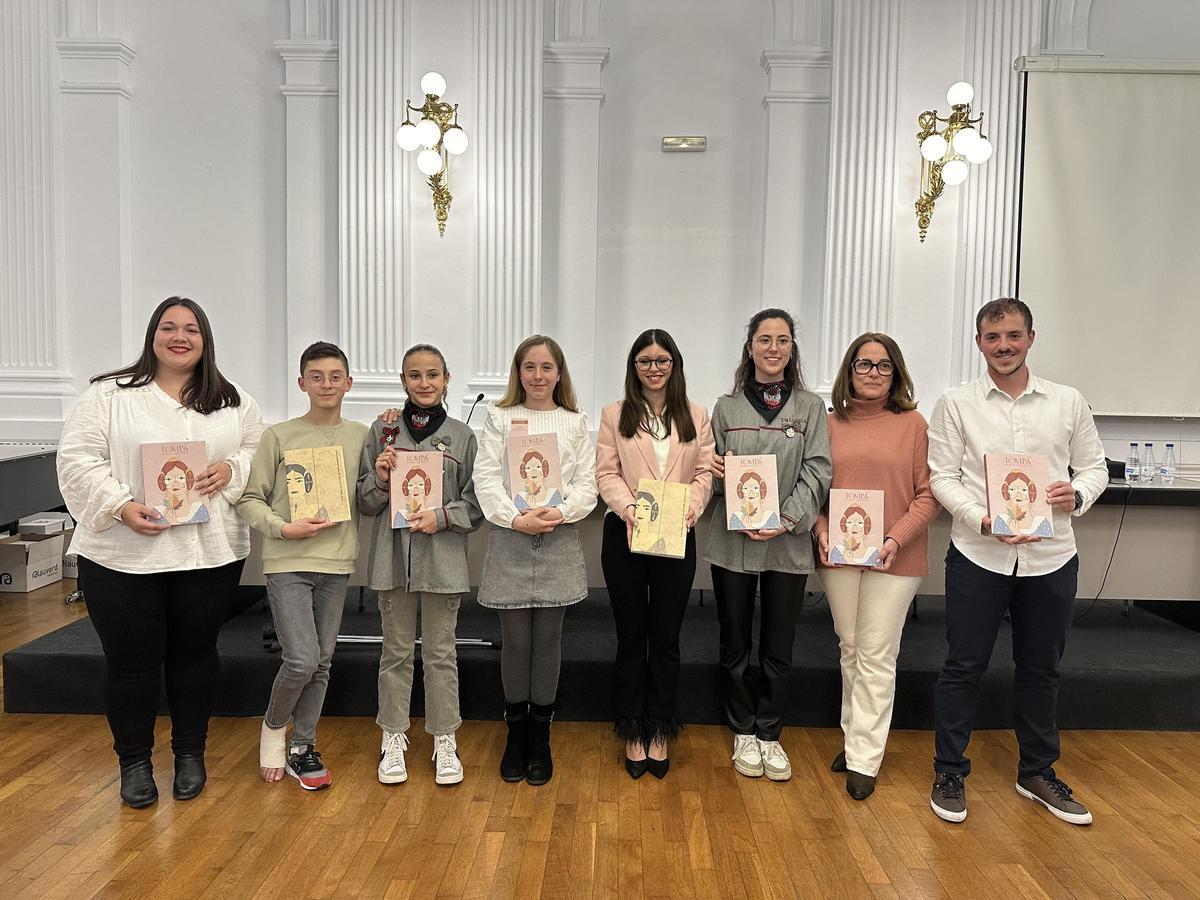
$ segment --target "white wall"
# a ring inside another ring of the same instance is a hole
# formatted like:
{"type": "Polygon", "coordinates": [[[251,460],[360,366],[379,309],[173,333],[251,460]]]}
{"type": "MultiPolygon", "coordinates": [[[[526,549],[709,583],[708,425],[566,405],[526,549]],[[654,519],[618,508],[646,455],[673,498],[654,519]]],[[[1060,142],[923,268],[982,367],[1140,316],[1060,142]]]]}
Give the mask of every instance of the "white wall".
{"type": "Polygon", "coordinates": [[[604,404],[622,396],[624,359],[633,338],[649,326],[670,330],[687,362],[691,396],[710,406],[719,392],[728,391],[745,321],[757,308],[761,252],[765,112],[762,105],[766,78],[758,59],[770,40],[770,9],[766,0],[732,4],[721,0],[666,0],[650,3],[611,0],[601,6],[600,35],[611,45],[601,117],[596,396],[604,404]],[[662,153],[659,145],[665,135],[705,135],[709,149],[703,153],[662,153]]]}
{"type": "MultiPolygon", "coordinates": [[[[296,33],[287,0],[103,0],[121,9],[113,35],[136,49],[124,113],[97,106],[69,121],[60,153],[98,187],[83,203],[120,212],[102,180],[127,141],[128,178],[113,184],[128,197],[129,241],[120,245],[127,268],[93,291],[87,229],[72,231],[80,218],[58,223],[67,239],[55,264],[66,268],[65,309],[57,319],[67,336],[65,365],[79,388],[90,374],[127,362],[154,304],[171,293],[186,293],[205,305],[214,323],[222,368],[258,398],[268,420],[287,416],[294,364],[282,333],[290,315],[295,335],[298,310],[287,298],[288,154],[283,62],[273,43],[296,33]],[[93,160],[79,130],[92,128],[114,137],[93,160]]],[[[620,395],[623,359],[632,338],[646,326],[667,327],[687,357],[692,395],[709,404],[728,384],[745,320],[761,303],[766,143],[764,49],[777,44],[779,10],[817,7],[802,0],[657,0],[559,0],[551,6],[585,10],[586,42],[607,47],[592,148],[563,132],[580,114],[546,115],[545,165],[559,168],[583,152],[596,154],[590,185],[550,183],[554,190],[596,200],[594,300],[550,292],[541,320],[549,330],[571,322],[568,344],[585,406],[591,411],[620,395]],[[662,154],[658,142],[668,134],[703,134],[710,140],[706,154],[662,154]]],[[[912,210],[917,190],[916,115],[943,101],[946,86],[968,71],[967,4],[951,0],[904,0],[901,10],[895,119],[878,127],[893,134],[892,259],[888,321],[861,324],[892,329],[907,352],[925,411],[956,376],[952,348],[968,340],[956,325],[956,281],[962,271],[964,202],[954,188],[938,204],[927,242],[918,244],[912,210]]],[[[408,201],[407,323],[402,343],[431,339],[446,351],[460,393],[476,364],[477,141],[452,166],[453,206],[445,239],[436,237],[428,195],[414,169],[408,201]]],[[[1115,56],[1200,58],[1200,7],[1189,0],[1093,0],[1087,23],[1087,50],[1115,56]]],[[[422,71],[437,66],[446,76],[472,138],[478,130],[472,0],[409,0],[410,33],[402,83],[411,94],[422,71]]],[[[1117,456],[1126,437],[1187,440],[1182,457],[1200,464],[1200,426],[1131,420],[1102,423],[1117,456]]],[[[563,218],[558,194],[545,196],[545,256],[555,265],[583,254],[556,230],[563,218]]],[[[337,322],[337,295],[319,298],[311,338],[338,337],[320,322],[337,322]]],[[[337,162],[330,134],[322,134],[312,161],[336,184],[337,162]]],[[[22,418],[0,379],[0,433],[24,427],[22,418]]],[[[805,296],[788,303],[810,330],[821,298],[805,296]]],[[[326,197],[302,210],[315,226],[337,218],[326,197]]],[[[69,171],[56,188],[70,194],[63,208],[77,214],[69,171]]],[[[313,117],[314,128],[337,126],[335,117],[313,117]]]]}

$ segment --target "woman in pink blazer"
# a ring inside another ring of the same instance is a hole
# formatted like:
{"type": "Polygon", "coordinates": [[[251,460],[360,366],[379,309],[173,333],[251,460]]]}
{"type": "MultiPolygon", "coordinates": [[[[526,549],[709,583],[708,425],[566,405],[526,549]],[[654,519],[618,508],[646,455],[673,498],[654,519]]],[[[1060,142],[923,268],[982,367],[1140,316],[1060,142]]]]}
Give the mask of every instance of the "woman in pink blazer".
{"type": "Polygon", "coordinates": [[[614,731],[626,744],[625,768],[635,780],[647,771],[662,779],[669,768],[668,745],[683,729],[675,711],[680,660],[679,635],[696,569],[694,525],[713,492],[711,466],[714,442],[706,408],[688,401],[682,356],[668,332],[653,328],[639,335],[628,354],[624,400],[603,408],[598,436],[596,474],[598,489],[610,512],[605,516],[601,562],[615,619],[618,641],[615,678],[616,710],[614,731]],[[638,490],[639,478],[690,484],[684,557],[652,555],[666,549],[659,543],[646,553],[634,553],[630,548],[634,529],[640,519],[649,523],[661,514],[657,497],[638,490]]]}

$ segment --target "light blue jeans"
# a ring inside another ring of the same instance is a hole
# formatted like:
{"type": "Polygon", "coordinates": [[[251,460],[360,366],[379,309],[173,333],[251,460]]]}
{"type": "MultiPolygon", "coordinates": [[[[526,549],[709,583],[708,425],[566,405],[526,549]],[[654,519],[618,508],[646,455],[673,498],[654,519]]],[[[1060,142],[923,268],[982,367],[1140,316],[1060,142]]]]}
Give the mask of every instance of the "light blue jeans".
{"type": "Polygon", "coordinates": [[[291,745],[313,744],[328,684],[330,666],[342,617],[349,576],[307,572],[273,573],[266,576],[268,597],[282,654],[282,663],[273,684],[265,719],[268,728],[284,727],[290,718],[293,722],[291,745]]]}

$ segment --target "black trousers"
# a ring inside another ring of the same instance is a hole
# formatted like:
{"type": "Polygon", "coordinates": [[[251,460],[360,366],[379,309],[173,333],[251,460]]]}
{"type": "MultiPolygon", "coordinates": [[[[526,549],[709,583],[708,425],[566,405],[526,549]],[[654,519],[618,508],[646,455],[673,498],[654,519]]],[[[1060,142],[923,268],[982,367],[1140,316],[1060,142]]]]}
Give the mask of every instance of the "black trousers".
{"type": "Polygon", "coordinates": [[[778,740],[782,729],[782,718],[786,703],[786,677],[791,665],[797,615],[802,604],[807,576],[769,571],[756,574],[736,573],[713,564],[712,577],[720,624],[720,662],[727,724],[736,734],[754,734],[761,740],[778,740]],[[753,619],[756,586],[761,598],[758,677],[751,679],[749,672],[753,635],[753,619]]]}
{"type": "Polygon", "coordinates": [[[1050,769],[1061,753],[1056,717],[1060,665],[1074,609],[1078,570],[1077,555],[1053,573],[1033,577],[997,574],[972,563],[951,543],[946,558],[946,595],[947,659],[935,685],[935,771],[967,776],[971,765],[965,753],[975,722],[983,676],[987,669],[1004,613],[1011,615],[1014,670],[1013,705],[1015,732],[1020,751],[1019,775],[1035,775],[1050,769]]]}
{"type": "Polygon", "coordinates": [[[239,560],[217,568],[147,574],[119,573],[80,556],[79,576],[90,618],[100,638],[106,658],[105,692],[107,716],[114,739],[114,749],[122,765],[151,758],[159,696],[164,678],[172,726],[172,747],[175,754],[200,754],[204,751],[211,708],[219,683],[219,660],[216,647],[217,635],[230,610],[245,561],[239,560]]]}
{"type": "Polygon", "coordinates": [[[605,514],[601,561],[615,621],[618,644],[614,679],[615,731],[626,741],[642,740],[647,746],[652,740],[669,741],[683,729],[676,708],[680,663],[679,637],[696,570],[695,531],[689,531],[683,560],[632,553],[628,548],[626,523],[615,515],[605,514]]]}

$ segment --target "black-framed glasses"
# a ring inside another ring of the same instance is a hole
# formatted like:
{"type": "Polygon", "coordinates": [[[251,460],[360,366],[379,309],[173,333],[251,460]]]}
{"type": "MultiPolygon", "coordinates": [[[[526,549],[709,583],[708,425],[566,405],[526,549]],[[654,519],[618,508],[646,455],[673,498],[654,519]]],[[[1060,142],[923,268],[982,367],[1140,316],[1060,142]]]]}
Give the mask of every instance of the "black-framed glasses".
{"type": "Polygon", "coordinates": [[[851,367],[856,374],[863,375],[867,375],[873,368],[877,370],[878,374],[885,377],[891,375],[894,370],[894,366],[892,362],[886,359],[875,361],[860,358],[853,361],[851,367]]]}
{"type": "Polygon", "coordinates": [[[638,369],[642,371],[649,371],[652,366],[657,367],[660,371],[664,371],[670,368],[674,361],[669,357],[656,357],[655,359],[640,357],[635,359],[635,363],[638,369]]]}

